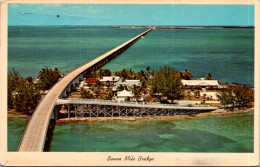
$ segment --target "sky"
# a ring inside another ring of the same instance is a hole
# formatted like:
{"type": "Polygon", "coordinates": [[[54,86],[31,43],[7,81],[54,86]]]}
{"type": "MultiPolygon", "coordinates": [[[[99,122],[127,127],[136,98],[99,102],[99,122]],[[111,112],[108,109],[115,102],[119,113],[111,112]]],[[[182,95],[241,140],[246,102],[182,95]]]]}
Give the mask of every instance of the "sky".
{"type": "Polygon", "coordinates": [[[8,26],[18,25],[22,26],[31,25],[161,25],[184,26],[254,26],[254,5],[192,5],[152,4],[28,4],[10,3],[8,6],[8,26]]]}

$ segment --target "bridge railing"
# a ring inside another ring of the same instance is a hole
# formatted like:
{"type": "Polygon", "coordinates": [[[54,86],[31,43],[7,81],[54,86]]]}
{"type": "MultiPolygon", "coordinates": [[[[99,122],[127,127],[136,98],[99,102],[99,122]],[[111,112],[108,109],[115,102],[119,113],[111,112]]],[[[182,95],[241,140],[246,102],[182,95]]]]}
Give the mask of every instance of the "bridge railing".
{"type": "Polygon", "coordinates": [[[150,107],[152,106],[161,107],[159,106],[168,107],[193,107],[189,104],[181,104],[177,103],[173,104],[168,104],[154,103],[150,103],[148,104],[144,102],[118,102],[111,100],[94,99],[82,99],[74,98],[72,99],[61,99],[59,100],[64,100],[63,102],[61,101],[59,102],[60,104],[73,103],[75,104],[81,102],[92,102],[101,105],[116,105],[125,104],[136,105],[145,107],[150,106],[150,107]]]}

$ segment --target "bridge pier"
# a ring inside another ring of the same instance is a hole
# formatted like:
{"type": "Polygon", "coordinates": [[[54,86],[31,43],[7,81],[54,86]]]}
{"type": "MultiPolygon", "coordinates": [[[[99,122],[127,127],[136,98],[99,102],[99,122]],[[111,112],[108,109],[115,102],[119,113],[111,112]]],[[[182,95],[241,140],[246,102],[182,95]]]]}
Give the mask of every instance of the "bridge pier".
{"type": "Polygon", "coordinates": [[[81,81],[84,80],[83,75],[82,73],[79,77],[80,82],[81,81]]]}
{"type": "Polygon", "coordinates": [[[62,94],[62,98],[67,97],[67,94],[66,89],[65,89],[62,94]]]}
{"type": "Polygon", "coordinates": [[[68,109],[67,110],[68,114],[68,118],[70,118],[70,114],[69,103],[68,105],[68,109]]]}
{"type": "Polygon", "coordinates": [[[77,115],[76,112],[77,114],[76,109],[76,105],[74,105],[74,109],[75,113],[74,114],[74,118],[78,117],[75,115],[77,115]]]}
{"type": "Polygon", "coordinates": [[[79,77],[76,77],[74,80],[74,84],[79,84],[79,77]]]}
{"type": "Polygon", "coordinates": [[[54,112],[52,112],[50,118],[51,120],[55,120],[55,116],[54,112]]]}
{"type": "Polygon", "coordinates": [[[50,150],[50,144],[52,139],[53,133],[56,123],[56,121],[58,117],[58,110],[60,109],[56,109],[60,107],[56,106],[53,110],[51,114],[51,115],[48,126],[46,135],[43,148],[43,152],[44,150],[45,152],[50,150]]]}
{"type": "Polygon", "coordinates": [[[54,111],[54,115],[56,121],[58,117],[58,111],[56,107],[55,106],[53,113],[54,111]]]}
{"type": "Polygon", "coordinates": [[[71,85],[70,83],[66,89],[66,91],[70,93],[71,91],[71,85]]]}

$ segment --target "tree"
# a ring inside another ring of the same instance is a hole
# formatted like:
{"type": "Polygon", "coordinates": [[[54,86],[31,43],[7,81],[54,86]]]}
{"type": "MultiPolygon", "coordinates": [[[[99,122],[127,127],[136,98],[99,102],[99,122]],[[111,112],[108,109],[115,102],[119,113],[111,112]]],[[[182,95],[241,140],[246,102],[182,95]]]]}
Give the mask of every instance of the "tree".
{"type": "Polygon", "coordinates": [[[22,77],[18,71],[13,68],[9,73],[8,71],[8,89],[7,87],[8,91],[8,109],[10,109],[14,108],[13,102],[14,98],[14,94],[18,93],[17,92],[18,87],[20,84],[23,78],[22,77]]]}
{"type": "Polygon", "coordinates": [[[236,99],[236,106],[240,107],[244,107],[248,106],[249,103],[254,101],[254,92],[250,87],[246,85],[241,85],[243,86],[237,86],[233,88],[233,91],[235,95],[236,99]]]}
{"type": "Polygon", "coordinates": [[[36,85],[33,83],[28,83],[26,79],[22,79],[19,86],[17,88],[16,92],[14,96],[13,103],[16,110],[16,111],[21,112],[27,114],[31,114],[30,110],[31,111],[33,111],[36,107],[41,97],[39,90],[38,90],[36,85]]]}
{"type": "Polygon", "coordinates": [[[180,74],[182,79],[189,80],[191,80],[192,76],[193,77],[189,71],[190,70],[185,69],[182,74],[181,72],[180,74]]]}
{"type": "Polygon", "coordinates": [[[247,107],[250,102],[253,102],[254,98],[254,94],[253,90],[249,87],[245,85],[239,85],[237,86],[229,86],[224,90],[219,91],[217,96],[222,105],[229,107],[232,111],[235,107],[247,107]]]}
{"type": "Polygon", "coordinates": [[[104,77],[102,76],[111,76],[111,71],[108,69],[98,69],[95,73],[95,77],[99,79],[102,78],[104,77]]]}
{"type": "Polygon", "coordinates": [[[28,83],[32,83],[33,82],[33,78],[30,76],[26,78],[26,80],[28,83]]]}
{"type": "Polygon", "coordinates": [[[162,68],[161,66],[158,72],[157,70],[154,74],[152,83],[154,88],[164,95],[173,102],[174,99],[178,99],[183,95],[183,91],[182,86],[181,77],[178,71],[176,71],[174,67],[164,66],[162,68]]]}
{"type": "Polygon", "coordinates": [[[206,77],[207,80],[212,80],[213,77],[212,77],[211,73],[208,73],[206,77]]]}
{"type": "Polygon", "coordinates": [[[59,68],[54,68],[53,70],[48,68],[47,66],[46,68],[44,68],[40,71],[38,75],[39,83],[39,88],[43,90],[47,90],[51,88],[59,79],[61,76],[61,74],[59,70],[57,69],[59,68]]]}
{"type": "Polygon", "coordinates": [[[39,90],[37,84],[33,83],[33,81],[32,77],[28,77],[24,79],[20,74],[19,72],[14,69],[12,69],[8,74],[8,109],[16,109],[17,112],[21,112],[27,114],[31,114],[32,112],[36,107],[41,97],[40,91],[39,90]]]}
{"type": "Polygon", "coordinates": [[[138,103],[139,99],[141,93],[142,87],[137,87],[135,84],[133,90],[134,97],[138,103]]]}
{"type": "Polygon", "coordinates": [[[84,98],[91,99],[92,97],[92,93],[91,95],[90,91],[85,90],[81,89],[81,97],[84,98]]]}
{"type": "Polygon", "coordinates": [[[235,105],[235,97],[233,93],[233,87],[229,86],[227,89],[219,91],[217,95],[217,97],[221,104],[225,106],[229,106],[232,105],[232,108],[230,109],[233,109],[235,105]]]}
{"type": "Polygon", "coordinates": [[[131,69],[128,70],[124,69],[123,70],[115,72],[114,71],[114,75],[119,76],[122,80],[123,81],[127,79],[132,79],[136,78],[135,72],[131,69]]]}
{"type": "Polygon", "coordinates": [[[147,82],[149,79],[151,74],[151,70],[149,66],[147,66],[146,69],[146,76],[145,77],[147,78],[147,82]]]}
{"type": "Polygon", "coordinates": [[[146,80],[146,75],[144,71],[142,70],[138,72],[137,73],[137,77],[136,75],[137,79],[143,80],[146,80]]]}

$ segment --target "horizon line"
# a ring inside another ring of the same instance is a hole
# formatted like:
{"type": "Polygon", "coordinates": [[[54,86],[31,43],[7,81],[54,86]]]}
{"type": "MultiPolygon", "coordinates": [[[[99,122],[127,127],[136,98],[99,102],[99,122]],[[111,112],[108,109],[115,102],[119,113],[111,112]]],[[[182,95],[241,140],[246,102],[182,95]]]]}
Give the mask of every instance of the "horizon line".
{"type": "Polygon", "coordinates": [[[82,25],[78,24],[80,25],[8,25],[8,27],[11,26],[124,26],[128,27],[131,26],[148,27],[255,27],[255,25],[82,25]]]}

